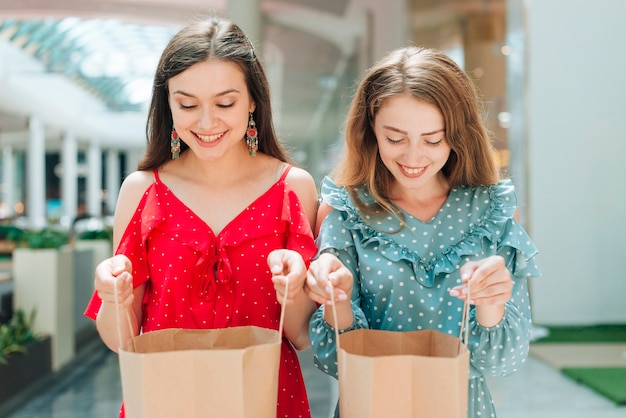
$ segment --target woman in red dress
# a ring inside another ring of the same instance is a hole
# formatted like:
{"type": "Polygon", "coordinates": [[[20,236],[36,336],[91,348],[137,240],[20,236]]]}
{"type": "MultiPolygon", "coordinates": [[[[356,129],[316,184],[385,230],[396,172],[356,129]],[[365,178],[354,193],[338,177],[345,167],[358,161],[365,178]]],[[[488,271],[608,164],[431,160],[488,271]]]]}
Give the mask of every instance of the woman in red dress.
{"type": "Polygon", "coordinates": [[[317,190],[311,174],[292,165],[274,133],[267,79],[251,44],[241,29],[231,22],[215,18],[191,24],[175,35],[163,52],[155,76],[147,126],[147,150],[136,171],[125,178],[120,191],[114,219],[114,244],[116,255],[100,264],[96,269],[95,292],[84,314],[95,319],[102,340],[114,351],[125,341],[140,333],[166,328],[206,329],[248,325],[278,329],[282,301],[288,276],[289,287],[279,374],[278,417],[310,417],[310,411],[296,350],[309,347],[308,321],[316,305],[302,292],[307,266],[316,251],[312,230],[317,208],[317,190]],[[118,308],[132,320],[116,322],[118,308]]]}

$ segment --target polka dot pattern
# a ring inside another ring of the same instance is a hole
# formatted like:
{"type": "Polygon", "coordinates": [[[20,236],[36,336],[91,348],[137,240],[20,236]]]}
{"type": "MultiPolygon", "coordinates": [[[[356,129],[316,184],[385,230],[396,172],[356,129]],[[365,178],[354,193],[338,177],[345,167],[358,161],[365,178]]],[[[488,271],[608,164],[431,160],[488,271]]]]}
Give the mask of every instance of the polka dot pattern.
{"type": "MultiPolygon", "coordinates": [[[[504,319],[494,327],[484,328],[476,322],[473,309],[470,314],[469,348],[471,352],[468,417],[495,417],[495,409],[484,376],[503,376],[514,372],[524,363],[528,350],[531,321],[526,278],[541,276],[533,260],[537,250],[525,231],[513,217],[517,204],[512,183],[508,180],[486,187],[461,187],[453,189],[438,214],[424,223],[404,212],[404,225],[393,216],[368,219],[360,216],[345,189],[337,187],[329,178],[322,183],[322,196],[334,209],[322,224],[318,240],[319,252],[335,253],[353,273],[356,279],[352,299],[355,321],[350,329],[367,328],[397,331],[432,329],[455,336],[459,335],[463,303],[449,294],[449,289],[461,283],[459,268],[466,262],[498,254],[505,259],[514,281],[513,297],[506,305],[504,319]]],[[[326,373],[336,377],[337,370],[334,331],[323,318],[323,306],[311,318],[310,331],[316,366],[326,373]]],[[[367,202],[373,201],[363,189],[359,191],[361,198],[367,202]]]]}
{"type": "MultiPolygon", "coordinates": [[[[133,263],[134,286],[146,283],[142,328],[143,332],[167,328],[209,329],[251,325],[278,330],[281,308],[277,300],[266,258],[273,249],[288,248],[300,252],[305,260],[310,260],[316,251],[310,226],[296,194],[284,180],[285,175],[239,214],[217,235],[161,182],[155,171],[155,181],[146,191],[122,238],[117,252],[127,255],[133,263]]],[[[309,405],[297,355],[292,345],[284,338],[279,375],[278,417],[310,417],[309,405]]],[[[95,293],[86,314],[94,319],[101,302],[95,293]]]]}

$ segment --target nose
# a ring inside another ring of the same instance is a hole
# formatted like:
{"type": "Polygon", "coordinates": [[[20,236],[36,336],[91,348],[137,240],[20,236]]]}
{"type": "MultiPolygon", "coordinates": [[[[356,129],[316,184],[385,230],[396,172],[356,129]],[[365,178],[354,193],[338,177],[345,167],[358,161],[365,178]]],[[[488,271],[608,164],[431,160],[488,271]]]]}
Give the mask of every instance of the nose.
{"type": "Polygon", "coordinates": [[[425,144],[419,139],[413,140],[408,141],[409,143],[408,147],[406,151],[407,162],[414,164],[418,162],[424,157],[426,149],[425,148],[425,144]]]}
{"type": "Polygon", "coordinates": [[[206,129],[211,128],[215,125],[217,119],[215,116],[214,112],[213,112],[209,109],[203,109],[201,112],[198,122],[199,127],[204,128],[206,129]]]}

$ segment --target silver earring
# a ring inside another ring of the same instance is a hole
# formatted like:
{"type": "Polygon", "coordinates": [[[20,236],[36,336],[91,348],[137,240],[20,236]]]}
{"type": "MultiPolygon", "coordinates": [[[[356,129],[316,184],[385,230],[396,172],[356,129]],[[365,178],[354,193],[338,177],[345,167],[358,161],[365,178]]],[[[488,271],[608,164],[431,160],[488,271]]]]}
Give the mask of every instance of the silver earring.
{"type": "Polygon", "coordinates": [[[257,136],[258,132],[255,123],[253,119],[252,113],[249,113],[249,120],[248,127],[246,133],[246,142],[250,156],[255,156],[258,149],[258,138],[257,136]]]}

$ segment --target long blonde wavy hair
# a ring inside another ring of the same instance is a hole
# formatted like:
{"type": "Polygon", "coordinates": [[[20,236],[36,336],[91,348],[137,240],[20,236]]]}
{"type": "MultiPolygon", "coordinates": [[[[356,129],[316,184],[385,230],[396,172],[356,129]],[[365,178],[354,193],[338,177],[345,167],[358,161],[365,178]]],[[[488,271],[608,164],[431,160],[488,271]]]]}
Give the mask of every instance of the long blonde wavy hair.
{"type": "Polygon", "coordinates": [[[451,187],[463,185],[472,186],[495,184],[499,178],[490,134],[483,120],[483,109],[474,84],[464,71],[449,57],[440,51],[414,46],[410,46],[392,51],[367,71],[359,84],[350,106],[346,124],[345,145],[339,162],[331,171],[330,176],[338,185],[346,187],[360,211],[371,216],[387,214],[400,215],[388,196],[394,177],[381,160],[373,127],[376,114],[383,104],[391,98],[406,94],[437,107],[443,116],[446,140],[451,148],[450,156],[442,170],[451,187]],[[364,184],[376,203],[368,205],[358,197],[358,188],[364,184]]]}

